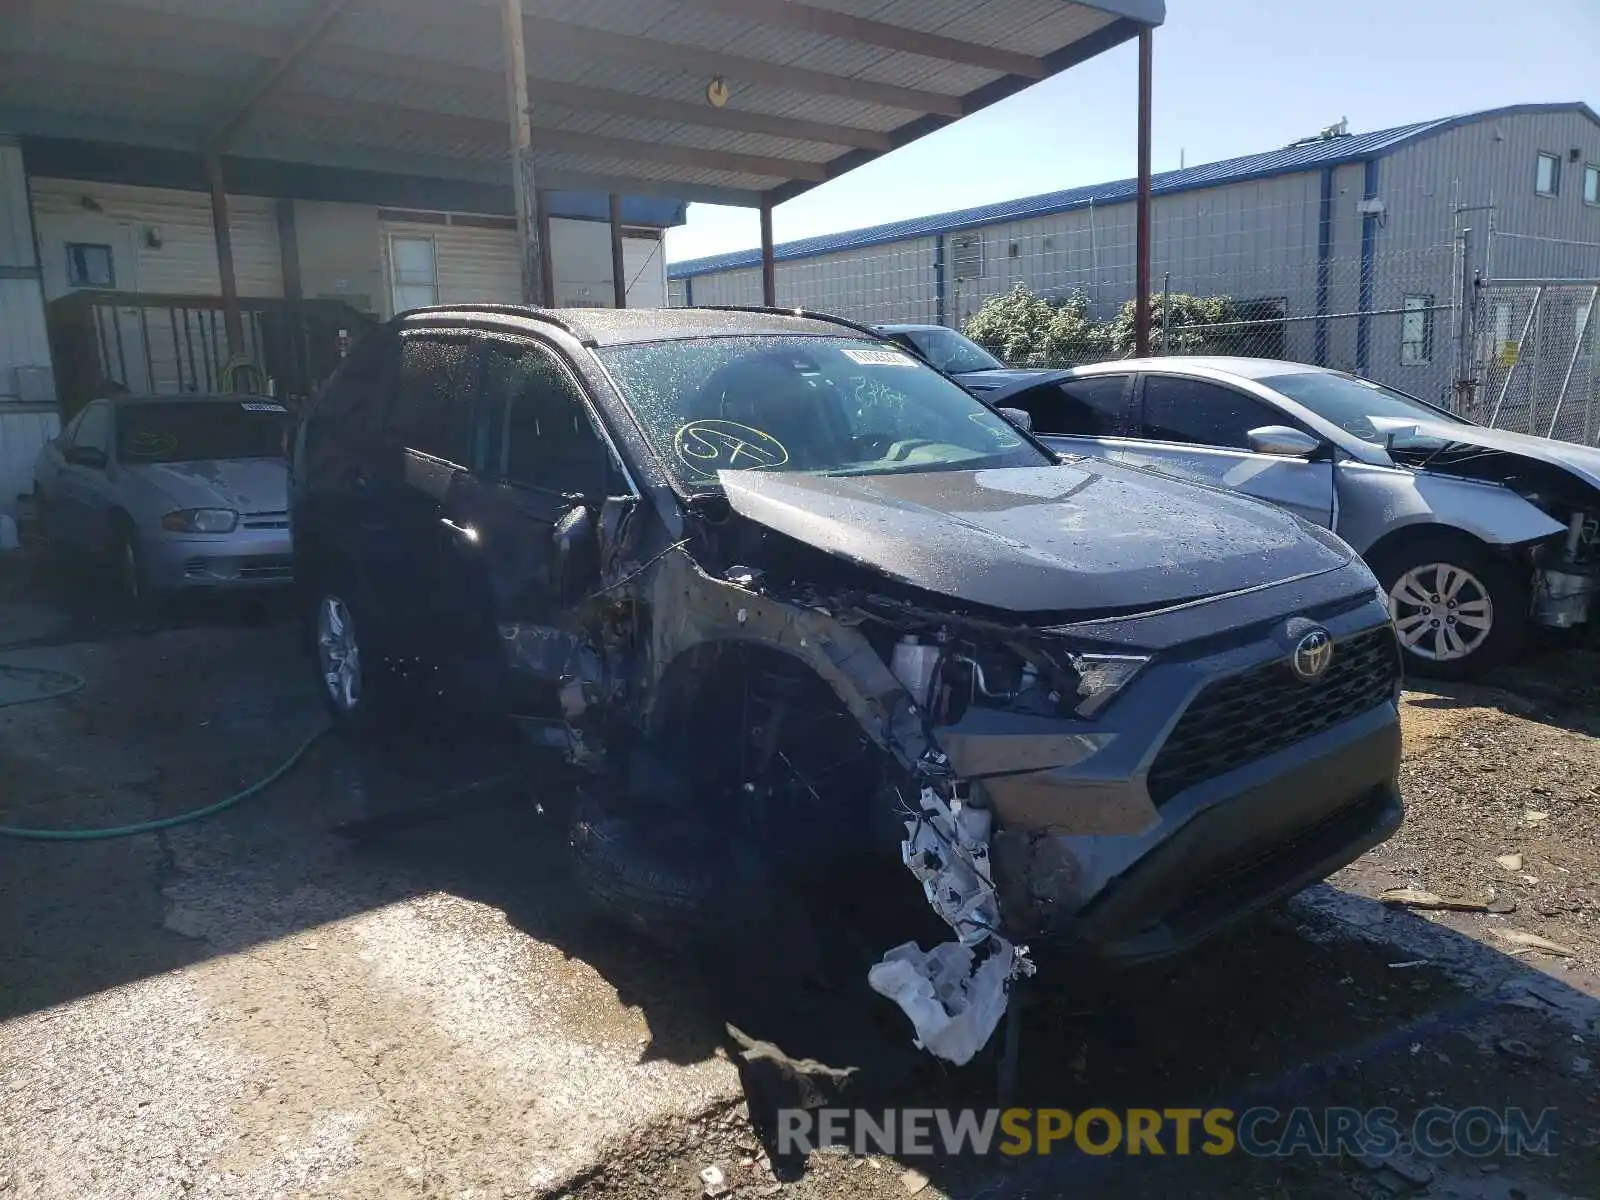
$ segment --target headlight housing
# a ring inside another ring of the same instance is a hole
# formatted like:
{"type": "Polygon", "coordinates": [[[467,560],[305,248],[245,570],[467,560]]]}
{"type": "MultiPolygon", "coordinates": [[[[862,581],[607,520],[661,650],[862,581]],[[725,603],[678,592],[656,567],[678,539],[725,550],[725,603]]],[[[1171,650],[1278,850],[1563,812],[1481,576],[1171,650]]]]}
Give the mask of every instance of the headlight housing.
{"type": "Polygon", "coordinates": [[[218,508],[197,508],[170,512],[164,515],[161,522],[163,529],[173,532],[190,533],[230,533],[238,526],[238,515],[235,511],[218,508]]]}
{"type": "Polygon", "coordinates": [[[960,639],[946,635],[935,641],[911,635],[895,646],[890,668],[918,701],[928,708],[936,723],[958,722],[969,707],[1000,709],[1038,716],[1093,719],[1130,683],[1150,660],[1147,656],[1087,651],[1052,642],[1006,643],[960,639]]]}

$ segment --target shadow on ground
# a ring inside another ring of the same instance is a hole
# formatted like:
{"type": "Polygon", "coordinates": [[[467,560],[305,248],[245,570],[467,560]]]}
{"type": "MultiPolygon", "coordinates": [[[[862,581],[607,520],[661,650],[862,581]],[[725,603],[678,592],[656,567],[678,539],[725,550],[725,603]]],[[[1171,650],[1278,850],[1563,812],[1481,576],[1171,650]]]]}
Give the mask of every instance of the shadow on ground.
{"type": "MultiPolygon", "coordinates": [[[[989,1107],[996,1097],[994,1053],[964,1071],[950,1070],[912,1048],[905,1018],[865,987],[862,938],[837,938],[840,956],[823,980],[795,977],[786,945],[726,945],[685,962],[599,919],[574,892],[567,874],[561,818],[566,790],[559,767],[529,759],[512,738],[454,727],[364,744],[327,737],[279,788],[207,822],[151,837],[60,845],[0,841],[0,1021],[413,897],[442,891],[498,910],[527,937],[590,964],[649,1025],[641,1056],[687,1065],[730,1052],[729,1024],[796,1057],[857,1070],[845,1087],[827,1086],[820,1099],[854,1107],[989,1107]]],[[[1519,962],[1441,928],[1421,931],[1446,943],[1405,968],[1395,942],[1419,920],[1370,909],[1353,931],[1321,911],[1264,918],[1171,967],[1109,977],[1086,966],[1046,962],[1022,1010],[1017,1104],[1068,1109],[1315,1103],[1561,1108],[1584,1138],[1599,1124],[1592,1083],[1568,1070],[1572,1037],[1600,1036],[1592,998],[1527,969],[1519,962]],[[1533,1048],[1531,1057],[1509,1057],[1495,1047],[1509,1037],[1533,1048]]],[[[149,638],[122,638],[114,625],[96,645],[61,648],[89,682],[81,696],[0,715],[0,824],[109,825],[197,806],[266,773],[321,720],[292,622],[249,610],[196,626],[181,616],[149,638]]],[[[1006,1194],[1076,1182],[1125,1194],[1170,1194],[1167,1172],[1196,1166],[1077,1156],[1027,1161],[996,1185],[990,1161],[905,1159],[943,1191],[1006,1194]]],[[[792,1094],[763,1067],[740,1063],[756,1125],[772,1126],[771,1108],[792,1094]]],[[[1294,1189],[1306,1164],[1234,1163],[1238,1181],[1294,1189]]],[[[1564,1158],[1548,1176],[1575,1194],[1593,1194],[1600,1181],[1564,1158]]],[[[840,920],[867,929],[884,912],[868,904],[840,920]]],[[[79,599],[72,629],[92,628],[94,603],[79,599]]],[[[804,1175],[806,1164],[773,1155],[781,1177],[804,1175]]]]}

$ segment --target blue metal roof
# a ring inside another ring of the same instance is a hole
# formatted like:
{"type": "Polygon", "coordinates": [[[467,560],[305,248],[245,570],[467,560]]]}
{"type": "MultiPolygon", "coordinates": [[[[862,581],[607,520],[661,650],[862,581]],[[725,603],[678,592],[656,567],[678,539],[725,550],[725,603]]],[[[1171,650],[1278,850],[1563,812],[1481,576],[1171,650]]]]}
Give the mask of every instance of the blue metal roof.
{"type": "MultiPolygon", "coordinates": [[[[1160,195],[1243,182],[1372,159],[1412,141],[1484,119],[1529,113],[1581,111],[1600,124],[1596,113],[1582,102],[1509,106],[1367,133],[1343,136],[1157,174],[1152,177],[1153,194],[1160,195]]],[[[792,260],[1022,219],[1053,215],[1089,205],[1115,204],[1135,199],[1136,179],[1126,179],[789,242],[774,248],[777,261],[792,260]]],[[[759,265],[761,253],[757,248],[668,264],[668,278],[676,279],[759,265]]]]}

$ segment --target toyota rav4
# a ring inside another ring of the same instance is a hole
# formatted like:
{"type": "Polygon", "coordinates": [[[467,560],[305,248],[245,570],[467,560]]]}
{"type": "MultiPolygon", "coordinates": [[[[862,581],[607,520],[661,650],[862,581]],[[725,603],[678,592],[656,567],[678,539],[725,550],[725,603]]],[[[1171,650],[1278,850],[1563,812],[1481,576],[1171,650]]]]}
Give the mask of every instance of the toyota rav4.
{"type": "MultiPolygon", "coordinates": [[[[622,830],[699,826],[747,848],[769,878],[819,877],[823,866],[863,855],[912,874],[951,934],[929,950],[912,941],[887,950],[869,980],[913,1019],[920,1044],[954,1062],[967,1061],[992,1033],[1014,979],[1032,972],[1029,939],[1127,961],[1168,954],[1346,864],[1398,827],[1399,658],[1386,602],[1370,572],[1339,538],[1286,512],[1236,494],[1105,461],[1060,456],[923,362],[863,328],[825,317],[760,310],[569,311],[483,306],[412,311],[365,337],[298,430],[291,484],[296,569],[321,681],[336,720],[360,726],[427,697],[505,716],[614,786],[606,815],[576,822],[574,842],[587,869],[603,869],[622,830]],[[652,785],[634,766],[660,761],[681,786],[652,785]]],[[[605,893],[644,904],[654,873],[605,893]]],[[[693,879],[671,898],[684,910],[713,897],[693,879]]]]}

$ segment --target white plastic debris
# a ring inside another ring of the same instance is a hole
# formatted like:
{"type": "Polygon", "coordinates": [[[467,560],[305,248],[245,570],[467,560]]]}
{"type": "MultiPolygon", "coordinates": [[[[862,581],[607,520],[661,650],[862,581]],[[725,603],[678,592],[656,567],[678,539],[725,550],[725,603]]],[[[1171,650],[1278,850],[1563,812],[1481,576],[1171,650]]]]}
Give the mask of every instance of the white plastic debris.
{"type": "Polygon", "coordinates": [[[869,986],[898,1004],[911,1020],[916,1033],[915,1045],[959,1066],[968,1063],[987,1042],[1005,1011],[1014,958],[1011,945],[997,937],[991,952],[974,968],[974,950],[958,942],[944,942],[925,953],[913,942],[895,948],[869,970],[869,986]]]}
{"type": "Polygon", "coordinates": [[[920,798],[921,816],[906,822],[907,838],[902,844],[902,860],[923,885],[930,906],[956,932],[958,940],[939,944],[925,953],[915,942],[893,948],[869,972],[869,986],[898,1004],[913,1023],[917,1046],[959,1066],[967,1063],[987,1044],[1005,1011],[1012,979],[1033,975],[1035,969],[1025,947],[1017,948],[997,932],[1001,918],[990,871],[987,840],[992,820],[987,810],[944,801],[933,788],[925,788],[920,798]]]}
{"type": "Polygon", "coordinates": [[[730,1189],[726,1182],[724,1174],[719,1166],[713,1165],[705,1168],[699,1173],[703,1188],[703,1195],[710,1200],[716,1200],[729,1194],[730,1189]]]}

